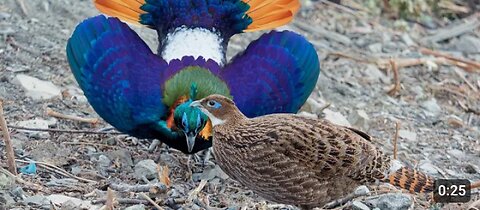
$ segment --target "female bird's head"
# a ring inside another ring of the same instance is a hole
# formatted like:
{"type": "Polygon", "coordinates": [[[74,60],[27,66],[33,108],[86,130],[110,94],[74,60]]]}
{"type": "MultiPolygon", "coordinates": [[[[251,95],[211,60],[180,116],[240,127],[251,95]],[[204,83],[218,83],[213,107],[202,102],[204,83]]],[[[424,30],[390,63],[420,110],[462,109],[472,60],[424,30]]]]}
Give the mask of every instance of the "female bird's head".
{"type": "Polygon", "coordinates": [[[194,146],[196,138],[204,128],[209,118],[196,107],[192,107],[189,105],[193,102],[190,100],[186,102],[177,106],[174,112],[174,122],[177,128],[178,128],[185,134],[187,143],[188,151],[191,152],[194,146]]]}
{"type": "Polygon", "coordinates": [[[209,117],[211,121],[213,126],[220,125],[232,120],[245,117],[235,105],[233,101],[225,96],[215,94],[206,97],[200,100],[195,101],[190,104],[191,107],[198,108],[209,117]]]}

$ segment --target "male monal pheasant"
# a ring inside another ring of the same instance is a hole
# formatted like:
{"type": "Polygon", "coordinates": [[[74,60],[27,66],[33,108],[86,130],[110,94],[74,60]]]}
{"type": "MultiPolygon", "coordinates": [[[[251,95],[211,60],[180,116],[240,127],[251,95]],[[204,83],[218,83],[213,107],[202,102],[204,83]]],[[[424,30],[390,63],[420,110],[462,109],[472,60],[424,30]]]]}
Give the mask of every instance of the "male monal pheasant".
{"type": "Polygon", "coordinates": [[[144,25],[157,31],[159,39],[158,55],[154,54],[132,29],[116,18],[107,18],[101,15],[86,20],[77,26],[67,45],[67,57],[75,77],[92,107],[101,117],[120,131],[140,138],[157,139],[176,149],[189,154],[211,147],[211,126],[206,115],[197,109],[189,106],[191,101],[216,93],[232,98],[247,116],[258,116],[270,113],[284,113],[297,112],[314,88],[320,71],[318,56],[312,45],[301,36],[291,32],[272,32],[265,34],[249,45],[243,53],[236,56],[230,63],[226,63],[226,46],[231,36],[238,33],[272,28],[286,24],[291,20],[300,6],[298,0],[132,0],[96,0],[95,5],[102,12],[126,21],[144,25]]]}
{"type": "Polygon", "coordinates": [[[214,136],[213,145],[213,150],[217,164],[231,177],[266,199],[280,203],[295,205],[308,209],[315,207],[321,207],[330,201],[344,197],[353,191],[355,187],[369,182],[384,181],[408,190],[412,192],[428,192],[433,191],[434,179],[420,172],[396,164],[373,145],[370,136],[358,130],[332,124],[325,120],[307,118],[291,114],[274,114],[253,118],[247,118],[235,105],[233,101],[221,95],[212,95],[203,99],[192,102],[191,106],[200,108],[212,120],[214,136]]]}

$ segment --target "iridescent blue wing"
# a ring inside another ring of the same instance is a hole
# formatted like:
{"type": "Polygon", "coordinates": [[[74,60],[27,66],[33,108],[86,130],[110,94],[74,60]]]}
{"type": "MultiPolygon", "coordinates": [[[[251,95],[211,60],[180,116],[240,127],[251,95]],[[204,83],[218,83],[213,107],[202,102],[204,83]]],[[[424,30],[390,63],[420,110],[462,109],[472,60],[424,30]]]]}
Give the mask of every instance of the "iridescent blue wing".
{"type": "Polygon", "coordinates": [[[221,73],[221,78],[226,82],[230,89],[233,99],[238,107],[246,116],[251,117],[259,116],[272,113],[296,113],[304,103],[314,88],[320,72],[319,59],[314,47],[303,37],[293,32],[287,31],[279,32],[273,31],[262,36],[257,40],[250,44],[246,50],[242,54],[235,57],[231,63],[227,65],[221,73]]]}
{"type": "Polygon", "coordinates": [[[107,18],[101,15],[86,20],[77,26],[67,45],[67,57],[73,73],[88,100],[97,113],[106,121],[121,131],[130,134],[140,127],[146,138],[155,132],[148,132],[148,124],[155,123],[164,118],[167,113],[167,108],[162,102],[161,86],[164,82],[163,72],[167,67],[167,63],[155,55],[133,30],[116,18],[107,18]]]}

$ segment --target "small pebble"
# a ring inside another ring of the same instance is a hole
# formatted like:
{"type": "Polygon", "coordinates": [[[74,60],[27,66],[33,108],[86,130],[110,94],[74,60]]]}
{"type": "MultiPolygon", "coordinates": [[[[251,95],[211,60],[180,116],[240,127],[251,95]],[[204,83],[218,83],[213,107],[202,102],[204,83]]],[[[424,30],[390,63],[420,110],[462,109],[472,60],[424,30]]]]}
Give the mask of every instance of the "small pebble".
{"type": "Polygon", "coordinates": [[[143,177],[147,178],[148,180],[155,179],[157,176],[157,165],[154,160],[148,159],[146,160],[142,160],[137,163],[134,168],[134,174],[135,178],[139,180],[143,180],[144,179],[143,177]]]}
{"type": "Polygon", "coordinates": [[[138,205],[131,206],[124,209],[125,210],[145,210],[146,208],[146,206],[142,204],[138,204],[138,205]]]}
{"type": "Polygon", "coordinates": [[[352,204],[352,210],[370,210],[370,208],[365,204],[359,201],[353,201],[352,204]]]}
{"type": "Polygon", "coordinates": [[[389,193],[380,196],[377,198],[366,201],[371,204],[374,208],[378,208],[382,210],[409,210],[413,203],[413,201],[410,195],[406,194],[398,193],[389,193]]]}

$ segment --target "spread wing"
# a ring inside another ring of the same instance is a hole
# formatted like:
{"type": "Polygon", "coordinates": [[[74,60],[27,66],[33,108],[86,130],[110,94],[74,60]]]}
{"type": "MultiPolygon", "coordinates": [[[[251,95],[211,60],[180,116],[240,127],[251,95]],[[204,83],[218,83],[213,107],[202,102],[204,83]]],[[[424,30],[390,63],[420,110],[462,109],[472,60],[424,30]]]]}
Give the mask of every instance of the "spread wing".
{"type": "Polygon", "coordinates": [[[161,86],[164,82],[162,75],[167,66],[165,61],[155,55],[133,30],[116,18],[107,18],[101,15],[85,20],[77,26],[67,45],[67,57],[73,73],[88,100],[97,113],[106,121],[121,131],[131,134],[139,125],[157,122],[167,114],[167,108],[162,102],[161,86]]]}
{"type": "Polygon", "coordinates": [[[279,32],[273,31],[264,35],[249,45],[247,49],[242,54],[235,57],[231,63],[227,65],[221,73],[222,79],[226,82],[230,89],[235,103],[246,116],[251,117],[274,113],[296,113],[304,103],[314,88],[320,72],[319,59],[314,47],[303,37],[293,32],[287,31],[279,32]]]}

